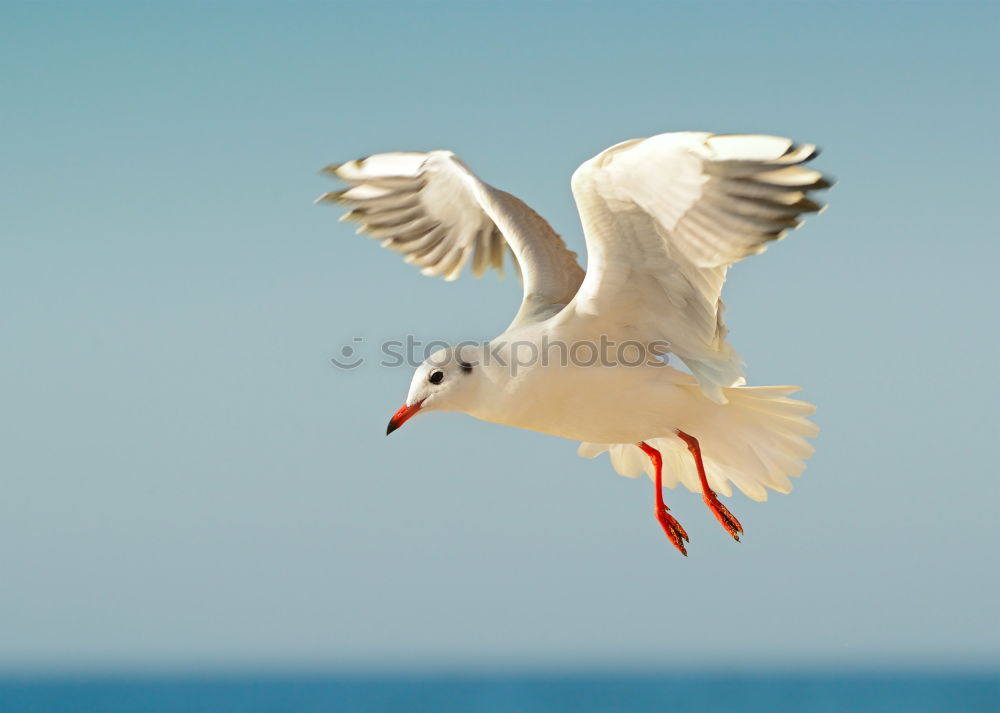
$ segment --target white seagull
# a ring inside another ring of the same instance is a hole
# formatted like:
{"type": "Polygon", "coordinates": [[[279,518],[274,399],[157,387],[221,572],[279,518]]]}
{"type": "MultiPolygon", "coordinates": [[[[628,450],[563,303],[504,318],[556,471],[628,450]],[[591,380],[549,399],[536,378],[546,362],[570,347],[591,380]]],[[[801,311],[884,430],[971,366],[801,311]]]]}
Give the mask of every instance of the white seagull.
{"type": "Polygon", "coordinates": [[[745,386],[741,359],[726,340],[721,291],[729,266],[764,249],[800,224],[802,215],[822,209],[809,193],[832,185],[824,175],[803,165],[818,154],[815,146],[773,136],[677,132],[620,142],[579,166],[570,181],[581,219],[588,255],[587,272],[547,222],[518,198],[484,183],[450,151],[379,154],[326,168],[350,186],[320,197],[350,206],[345,218],[428,274],[454,281],[468,262],[477,278],[490,267],[502,272],[508,250],[523,282],[523,299],[514,320],[500,336],[485,345],[450,347],[431,355],[415,371],[405,403],[389,421],[389,434],[420,411],[459,411],[480,419],[580,441],[579,454],[591,458],[608,450],[615,471],[631,478],[647,472],[655,482],[655,515],[672,544],[686,556],[687,533],[664,504],[662,488],[682,484],[697,493],[736,541],[744,529],[716,494],[731,495],[733,484],[754,501],[765,501],[768,488],[786,494],[814,450],[806,440],[819,432],[807,418],[814,406],[788,397],[798,386],[745,386]],[[666,364],[668,352],[684,363],[691,373],[666,364]]]}

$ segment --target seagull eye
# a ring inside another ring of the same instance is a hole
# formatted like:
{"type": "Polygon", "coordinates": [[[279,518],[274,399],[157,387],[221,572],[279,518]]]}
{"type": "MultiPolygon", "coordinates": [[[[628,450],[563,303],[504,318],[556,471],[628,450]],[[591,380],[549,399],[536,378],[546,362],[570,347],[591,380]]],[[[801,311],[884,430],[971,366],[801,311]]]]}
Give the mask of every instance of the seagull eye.
{"type": "Polygon", "coordinates": [[[431,373],[428,378],[429,382],[433,384],[439,384],[443,381],[444,375],[443,371],[438,370],[431,373]]]}

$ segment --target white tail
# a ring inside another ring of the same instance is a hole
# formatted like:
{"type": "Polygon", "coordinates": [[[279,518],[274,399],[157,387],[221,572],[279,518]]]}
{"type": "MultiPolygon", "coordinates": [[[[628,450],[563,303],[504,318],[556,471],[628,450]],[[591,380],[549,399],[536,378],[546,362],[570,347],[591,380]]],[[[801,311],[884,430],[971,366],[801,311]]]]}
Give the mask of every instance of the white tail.
{"type": "MultiPolygon", "coordinates": [[[[712,489],[727,496],[732,494],[731,483],[754,501],[767,500],[767,488],[783,493],[789,492],[793,486],[788,478],[800,475],[815,449],[804,439],[817,436],[819,428],[806,417],[816,411],[812,404],[789,398],[799,387],[790,386],[740,387],[722,388],[728,403],[715,405],[706,412],[706,417],[680,427],[699,440],[709,485],[712,489]]],[[[648,444],[660,451],[663,457],[663,484],[669,488],[681,483],[694,492],[702,492],[694,460],[684,442],[674,434],[647,440],[648,444]]],[[[604,444],[582,443],[578,455],[591,458],[609,450],[612,465],[619,474],[634,478],[645,472],[652,477],[652,466],[646,455],[634,444],[604,444]]],[[[698,390],[696,383],[681,387],[698,390]]]]}

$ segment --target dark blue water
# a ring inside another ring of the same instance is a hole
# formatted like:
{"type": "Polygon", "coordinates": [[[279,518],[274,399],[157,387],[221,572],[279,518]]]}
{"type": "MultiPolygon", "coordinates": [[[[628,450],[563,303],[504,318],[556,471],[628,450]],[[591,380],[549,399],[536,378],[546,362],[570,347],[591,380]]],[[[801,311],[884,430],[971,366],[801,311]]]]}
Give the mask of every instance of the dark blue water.
{"type": "Polygon", "coordinates": [[[583,713],[883,713],[975,713],[1000,712],[1000,676],[990,675],[703,675],[443,676],[289,676],[193,677],[0,680],[0,713],[314,713],[532,713],[577,711],[583,713]]]}

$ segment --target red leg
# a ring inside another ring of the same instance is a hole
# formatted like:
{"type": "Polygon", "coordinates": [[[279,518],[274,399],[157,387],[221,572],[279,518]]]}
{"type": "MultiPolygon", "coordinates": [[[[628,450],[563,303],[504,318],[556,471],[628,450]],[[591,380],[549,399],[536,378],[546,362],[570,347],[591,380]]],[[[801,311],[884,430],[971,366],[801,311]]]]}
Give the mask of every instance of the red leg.
{"type": "Polygon", "coordinates": [[[736,541],[740,541],[740,535],[743,531],[742,525],[719,500],[717,494],[709,487],[702,458],[699,442],[695,437],[678,429],[677,434],[686,444],[695,461],[703,493],[704,501],[722,525],[736,541]]]}
{"type": "Polygon", "coordinates": [[[662,496],[662,458],[660,452],[643,441],[636,444],[643,450],[650,459],[654,467],[655,473],[655,491],[656,505],[655,514],[665,533],[672,543],[685,557],[687,553],[684,542],[689,540],[687,533],[677,520],[669,513],[662,496]]]}

